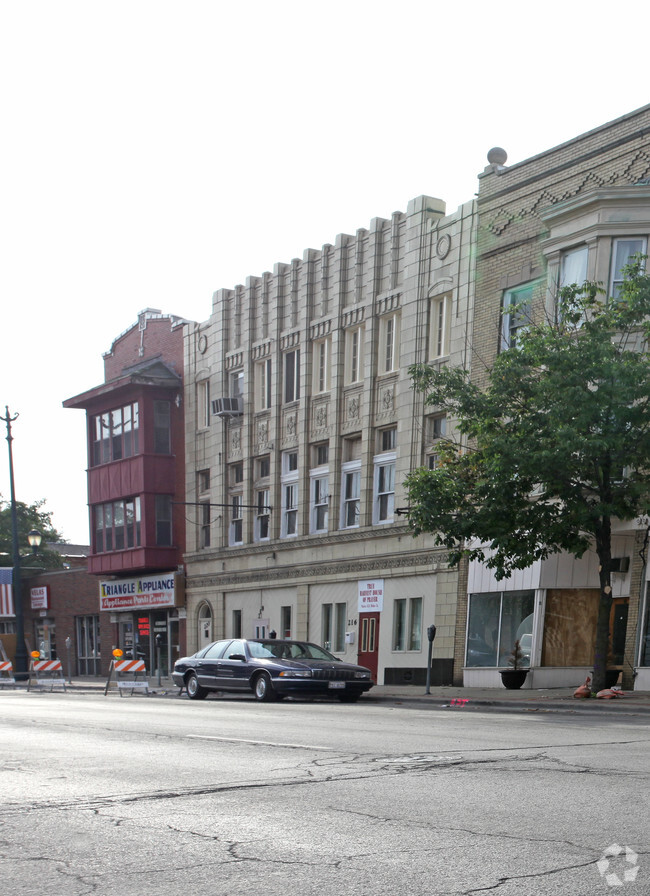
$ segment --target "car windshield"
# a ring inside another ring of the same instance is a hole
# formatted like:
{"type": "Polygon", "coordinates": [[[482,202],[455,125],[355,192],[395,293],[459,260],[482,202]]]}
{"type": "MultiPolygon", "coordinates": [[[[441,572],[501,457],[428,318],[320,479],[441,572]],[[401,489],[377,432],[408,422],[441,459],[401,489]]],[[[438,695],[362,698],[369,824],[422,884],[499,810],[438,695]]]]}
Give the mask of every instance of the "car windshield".
{"type": "Polygon", "coordinates": [[[285,659],[310,659],[334,661],[339,661],[336,657],[320,646],[306,642],[270,640],[262,641],[249,641],[248,646],[251,656],[257,658],[267,658],[271,657],[285,659]]]}

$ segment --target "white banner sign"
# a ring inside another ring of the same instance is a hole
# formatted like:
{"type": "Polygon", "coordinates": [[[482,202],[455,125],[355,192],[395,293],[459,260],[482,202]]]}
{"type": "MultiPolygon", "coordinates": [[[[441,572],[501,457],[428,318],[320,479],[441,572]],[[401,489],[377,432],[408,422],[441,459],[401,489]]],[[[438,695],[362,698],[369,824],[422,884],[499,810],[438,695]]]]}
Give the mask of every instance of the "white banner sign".
{"type": "Polygon", "coordinates": [[[381,612],[383,608],[384,579],[376,579],[374,580],[358,581],[358,612],[381,612]]]}

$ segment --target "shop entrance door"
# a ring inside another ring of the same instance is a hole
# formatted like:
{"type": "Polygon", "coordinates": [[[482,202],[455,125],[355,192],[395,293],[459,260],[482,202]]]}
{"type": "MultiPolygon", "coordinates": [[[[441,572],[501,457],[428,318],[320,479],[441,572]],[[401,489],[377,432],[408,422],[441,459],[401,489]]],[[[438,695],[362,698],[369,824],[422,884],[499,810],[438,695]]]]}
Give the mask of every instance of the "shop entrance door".
{"type": "Polygon", "coordinates": [[[627,626],[629,603],[629,598],[616,598],[612,600],[610,620],[610,635],[611,653],[608,659],[608,665],[611,664],[615,666],[623,667],[627,626]]]}
{"type": "Polygon", "coordinates": [[[374,681],[377,682],[378,666],[378,654],[379,636],[380,612],[369,612],[360,614],[360,625],[361,623],[358,657],[358,663],[370,669],[374,681]]]}
{"type": "Polygon", "coordinates": [[[154,664],[151,668],[158,672],[158,656],[160,655],[160,674],[166,677],[169,673],[169,650],[167,612],[152,612],[151,617],[153,629],[154,664]]]}
{"type": "Polygon", "coordinates": [[[36,623],[36,646],[40,653],[42,659],[57,659],[56,644],[56,632],[55,623],[45,619],[36,623]]]}
{"type": "Polygon", "coordinates": [[[124,651],[124,657],[129,659],[134,658],[134,633],[132,617],[130,615],[119,621],[119,637],[118,646],[124,651]]]}

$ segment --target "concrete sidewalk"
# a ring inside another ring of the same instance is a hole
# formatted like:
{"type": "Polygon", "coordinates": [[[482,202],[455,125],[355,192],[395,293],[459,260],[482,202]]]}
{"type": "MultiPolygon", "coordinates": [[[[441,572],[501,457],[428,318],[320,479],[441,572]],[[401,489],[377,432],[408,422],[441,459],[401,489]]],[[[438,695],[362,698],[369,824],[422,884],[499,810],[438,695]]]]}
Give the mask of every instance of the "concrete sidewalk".
{"type": "MultiPolygon", "coordinates": [[[[424,686],[408,685],[397,686],[381,685],[375,687],[362,698],[364,702],[444,708],[463,710],[500,708],[516,711],[584,711],[622,713],[650,712],[650,692],[630,691],[624,692],[624,696],[608,700],[595,698],[581,699],[573,698],[574,688],[532,689],[510,690],[503,688],[467,688],[448,686],[432,686],[428,695],[424,686]]],[[[71,683],[66,678],[66,693],[104,693],[107,679],[93,677],[72,677],[71,683]]],[[[162,678],[159,686],[156,678],[149,678],[149,694],[156,697],[179,698],[179,691],[170,678],[162,678]]],[[[119,693],[113,681],[109,690],[109,695],[119,693]]],[[[26,682],[15,686],[20,689],[26,689],[26,682]]],[[[61,692],[60,686],[55,688],[56,692],[61,692]]],[[[184,693],[180,699],[188,699],[184,693]]],[[[44,690],[32,688],[36,692],[44,690]]]]}

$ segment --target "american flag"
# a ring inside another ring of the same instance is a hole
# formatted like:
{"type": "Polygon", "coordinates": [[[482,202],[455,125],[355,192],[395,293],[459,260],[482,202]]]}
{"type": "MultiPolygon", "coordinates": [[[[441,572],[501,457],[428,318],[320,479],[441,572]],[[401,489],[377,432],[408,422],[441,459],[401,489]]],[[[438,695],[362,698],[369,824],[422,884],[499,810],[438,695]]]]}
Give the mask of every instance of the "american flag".
{"type": "Polygon", "coordinates": [[[5,617],[14,617],[13,593],[12,589],[13,571],[13,567],[0,567],[0,618],[5,617]]]}

